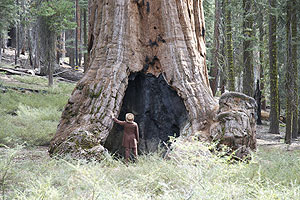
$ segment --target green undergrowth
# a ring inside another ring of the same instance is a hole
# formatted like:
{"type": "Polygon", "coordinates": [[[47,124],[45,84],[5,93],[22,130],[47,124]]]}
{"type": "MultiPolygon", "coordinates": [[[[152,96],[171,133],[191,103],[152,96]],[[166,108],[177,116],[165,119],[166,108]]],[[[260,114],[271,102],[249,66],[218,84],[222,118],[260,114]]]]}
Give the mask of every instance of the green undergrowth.
{"type": "Polygon", "coordinates": [[[43,145],[48,144],[51,138],[55,132],[63,109],[75,85],[67,83],[57,83],[51,88],[47,88],[47,81],[45,78],[25,76],[11,76],[9,80],[5,79],[1,79],[0,75],[0,86],[7,89],[5,93],[0,93],[0,143],[9,146],[13,146],[18,144],[35,145],[43,145]],[[10,88],[25,88],[38,90],[38,92],[22,91],[18,91],[10,88]]]}
{"type": "Polygon", "coordinates": [[[192,200],[211,199],[259,199],[263,200],[286,199],[300,199],[299,177],[300,151],[287,152],[283,150],[262,147],[253,156],[252,160],[247,163],[242,163],[229,164],[226,158],[220,158],[213,155],[209,156],[199,156],[193,159],[196,155],[191,152],[177,155],[175,159],[165,160],[158,153],[140,156],[137,163],[132,163],[127,166],[120,160],[113,159],[108,155],[102,163],[96,162],[75,161],[67,158],[63,159],[57,159],[49,158],[45,149],[0,149],[0,176],[7,172],[1,187],[5,199],[74,199],[133,200],[156,199],[175,200],[188,199],[192,200]]]}
{"type": "Polygon", "coordinates": [[[207,147],[196,142],[185,144],[177,142],[178,146],[171,154],[171,159],[166,160],[158,153],[140,156],[137,163],[132,163],[126,166],[122,160],[114,159],[109,153],[101,163],[91,161],[73,160],[69,158],[60,159],[50,158],[47,152],[47,147],[37,146],[48,144],[56,129],[62,111],[75,85],[64,83],[56,83],[53,88],[48,88],[46,79],[31,77],[10,77],[9,81],[2,79],[0,74],[0,86],[32,88],[46,92],[22,92],[9,89],[4,93],[0,93],[0,199],[49,199],[53,200],[70,199],[129,200],[160,199],[169,200],[236,199],[259,199],[263,200],[284,199],[300,199],[300,151],[286,151],[280,148],[260,147],[249,162],[239,162],[233,163],[229,161],[231,157],[224,156],[220,158],[208,152],[207,147]]]}

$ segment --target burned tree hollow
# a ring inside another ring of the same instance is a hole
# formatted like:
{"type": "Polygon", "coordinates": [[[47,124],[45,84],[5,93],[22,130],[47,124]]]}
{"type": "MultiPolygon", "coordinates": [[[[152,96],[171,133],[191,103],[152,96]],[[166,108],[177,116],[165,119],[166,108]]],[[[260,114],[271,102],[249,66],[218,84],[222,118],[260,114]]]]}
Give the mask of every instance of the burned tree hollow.
{"type": "MultiPolygon", "coordinates": [[[[140,72],[138,73],[132,73],[129,77],[128,86],[123,101],[119,117],[119,119],[124,120],[126,113],[131,112],[135,115],[135,121],[139,124],[140,140],[138,147],[138,151],[143,153],[154,152],[164,142],[168,142],[170,136],[178,137],[188,121],[188,113],[182,99],[177,95],[176,91],[169,86],[161,74],[157,77],[151,74],[145,74],[140,72]]],[[[110,152],[122,155],[124,151],[122,147],[123,128],[115,123],[104,145],[110,152]]]]}

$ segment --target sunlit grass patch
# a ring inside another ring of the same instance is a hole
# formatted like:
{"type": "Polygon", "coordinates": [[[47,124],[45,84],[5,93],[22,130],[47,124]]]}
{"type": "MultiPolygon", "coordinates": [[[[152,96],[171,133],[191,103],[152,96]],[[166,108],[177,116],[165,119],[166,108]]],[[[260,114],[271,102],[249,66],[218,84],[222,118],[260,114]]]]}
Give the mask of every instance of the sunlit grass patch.
{"type": "Polygon", "coordinates": [[[11,146],[17,144],[21,144],[25,143],[29,145],[43,145],[48,144],[51,138],[54,134],[56,130],[61,113],[62,112],[52,107],[38,108],[34,108],[20,104],[16,111],[16,116],[6,115],[4,117],[0,117],[1,124],[0,129],[0,142],[11,146]]]}
{"type": "MultiPolygon", "coordinates": [[[[6,93],[0,93],[0,143],[11,146],[19,144],[36,145],[43,145],[48,144],[51,138],[55,132],[62,112],[64,107],[65,106],[70,95],[75,86],[74,84],[64,83],[56,83],[53,87],[49,88],[44,86],[36,85],[41,92],[21,92],[10,89],[8,89],[6,93]]],[[[42,83],[46,84],[44,80],[40,81],[41,78],[36,77],[24,78],[25,77],[19,79],[31,82],[42,83]]],[[[6,85],[10,86],[12,85],[2,82],[2,85],[6,85]]],[[[30,85],[26,83],[21,87],[26,87],[30,85]]]]}
{"type": "Polygon", "coordinates": [[[13,79],[14,79],[20,82],[21,83],[30,84],[28,85],[33,85],[44,86],[44,87],[48,86],[48,79],[44,77],[30,76],[19,76],[15,75],[14,77],[13,75],[13,79]]]}

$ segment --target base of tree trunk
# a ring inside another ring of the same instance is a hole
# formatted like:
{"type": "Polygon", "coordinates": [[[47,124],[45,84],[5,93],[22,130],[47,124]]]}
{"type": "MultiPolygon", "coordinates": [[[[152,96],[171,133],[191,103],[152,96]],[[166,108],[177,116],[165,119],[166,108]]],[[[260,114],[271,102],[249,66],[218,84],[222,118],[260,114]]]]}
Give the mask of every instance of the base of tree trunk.
{"type": "MultiPolygon", "coordinates": [[[[156,77],[152,75],[147,75],[140,73],[131,75],[119,118],[122,120],[127,112],[137,113],[136,120],[139,124],[141,138],[138,151],[144,153],[156,151],[162,142],[168,142],[169,136],[192,137],[196,135],[202,136],[209,135],[209,138],[205,137],[204,141],[217,142],[217,148],[221,149],[225,145],[231,149],[234,157],[240,159],[247,158],[252,151],[256,150],[256,103],[254,99],[241,93],[233,92],[229,92],[222,95],[219,101],[220,104],[218,113],[211,121],[207,121],[200,132],[192,134],[185,134],[188,121],[187,112],[182,101],[173,89],[168,86],[162,76],[156,77]]],[[[69,154],[75,158],[94,159],[101,160],[106,152],[115,153],[120,156],[124,154],[121,146],[122,140],[122,129],[115,124],[110,133],[105,141],[101,140],[94,134],[84,129],[75,131],[71,134],[58,146],[52,145],[49,152],[57,155],[69,154]]],[[[203,137],[198,137],[202,140],[203,137]]]]}

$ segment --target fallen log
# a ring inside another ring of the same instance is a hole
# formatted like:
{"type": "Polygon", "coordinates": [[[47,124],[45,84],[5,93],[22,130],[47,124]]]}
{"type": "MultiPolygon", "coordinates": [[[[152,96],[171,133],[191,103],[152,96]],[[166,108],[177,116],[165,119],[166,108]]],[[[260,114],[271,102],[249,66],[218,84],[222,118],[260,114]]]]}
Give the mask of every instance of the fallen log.
{"type": "Polygon", "coordinates": [[[0,72],[4,72],[9,75],[27,75],[31,74],[32,76],[32,73],[27,72],[13,69],[9,68],[0,67],[0,72]]]}
{"type": "Polygon", "coordinates": [[[0,91],[4,91],[2,92],[4,93],[9,89],[21,92],[23,93],[27,91],[35,93],[44,93],[42,94],[49,92],[45,90],[40,90],[28,88],[19,87],[11,86],[0,86],[0,91]]]}
{"type": "Polygon", "coordinates": [[[66,68],[58,68],[56,69],[55,70],[54,77],[58,76],[63,78],[69,80],[77,82],[78,81],[82,78],[84,74],[83,73],[72,69],[67,69],[66,71],[66,68]]]}
{"type": "MultiPolygon", "coordinates": [[[[81,72],[70,69],[66,70],[65,68],[59,68],[55,70],[56,73],[52,76],[57,77],[61,77],[57,79],[60,81],[63,81],[71,83],[74,83],[81,79],[83,77],[83,73],[81,72]]],[[[35,72],[34,70],[30,69],[25,69],[19,68],[15,69],[3,67],[0,67],[0,72],[4,72],[8,75],[24,75],[39,76],[43,76],[40,74],[35,72]]]]}
{"type": "Polygon", "coordinates": [[[75,83],[78,81],[74,81],[63,78],[62,77],[58,77],[56,80],[58,81],[71,83],[75,83]]]}

